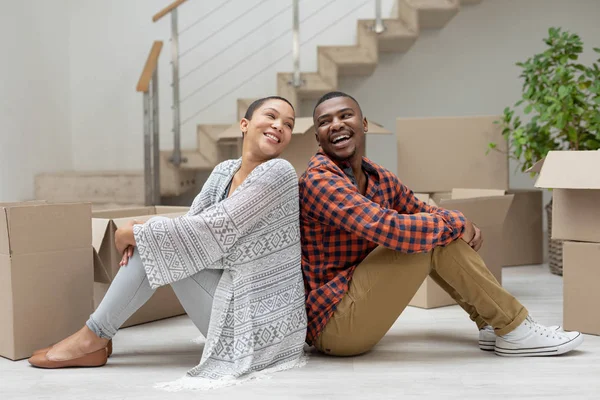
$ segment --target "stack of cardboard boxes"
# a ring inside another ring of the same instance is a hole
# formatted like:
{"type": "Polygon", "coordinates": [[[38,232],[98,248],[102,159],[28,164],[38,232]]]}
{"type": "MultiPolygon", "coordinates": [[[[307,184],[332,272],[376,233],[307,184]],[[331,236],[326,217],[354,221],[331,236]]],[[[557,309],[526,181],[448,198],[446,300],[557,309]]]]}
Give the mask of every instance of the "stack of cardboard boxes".
{"type": "Polygon", "coordinates": [[[554,151],[549,153],[543,163],[536,187],[552,189],[553,202],[552,217],[552,238],[563,240],[563,296],[563,322],[565,330],[575,330],[590,334],[600,335],[600,320],[598,312],[600,305],[600,292],[598,288],[600,281],[600,173],[600,151],[554,151]]]}
{"type": "MultiPolygon", "coordinates": [[[[463,212],[465,216],[481,228],[484,236],[484,244],[480,254],[493,275],[501,282],[502,266],[539,264],[543,262],[542,235],[542,192],[538,190],[509,190],[508,158],[506,152],[506,142],[502,136],[500,126],[494,123],[500,116],[437,118],[401,118],[397,119],[398,175],[403,183],[415,192],[420,199],[434,205],[463,212]],[[493,142],[498,144],[498,151],[487,153],[488,144],[493,142]]],[[[422,308],[433,308],[456,303],[431,278],[427,278],[410,304],[422,308]]]]}

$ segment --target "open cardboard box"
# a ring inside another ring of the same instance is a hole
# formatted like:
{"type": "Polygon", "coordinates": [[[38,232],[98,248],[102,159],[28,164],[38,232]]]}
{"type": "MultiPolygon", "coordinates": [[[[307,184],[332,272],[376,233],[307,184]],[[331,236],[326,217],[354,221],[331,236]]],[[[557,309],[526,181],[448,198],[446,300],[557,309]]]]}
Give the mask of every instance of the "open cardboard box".
{"type": "Polygon", "coordinates": [[[576,330],[592,334],[600,335],[600,319],[596,311],[600,306],[600,291],[596,290],[600,282],[600,173],[600,151],[550,151],[544,161],[535,165],[539,172],[536,187],[553,189],[552,230],[552,238],[566,241],[563,245],[564,327],[568,330],[576,330]]]}
{"type": "Polygon", "coordinates": [[[72,334],[82,327],[92,311],[93,263],[91,240],[91,203],[47,203],[43,201],[17,203],[0,203],[0,356],[16,360],[30,357],[35,350],[46,347],[72,334]]]}
{"type": "MultiPolygon", "coordinates": [[[[448,209],[461,211],[464,215],[481,229],[484,239],[483,245],[479,252],[487,267],[500,283],[502,282],[503,244],[503,225],[509,209],[513,200],[514,195],[503,195],[489,196],[486,192],[478,193],[474,190],[466,193],[455,189],[454,193],[445,193],[429,195],[416,193],[417,197],[428,204],[448,209]]],[[[457,304],[432,278],[427,277],[409,304],[413,306],[427,309],[457,304]]]]}
{"type": "Polygon", "coordinates": [[[596,151],[550,151],[541,165],[541,169],[535,187],[553,189],[552,234],[552,239],[594,242],[600,242],[600,150],[596,151]]]}
{"type": "Polygon", "coordinates": [[[503,235],[503,242],[504,246],[502,266],[532,265],[543,264],[543,258],[543,192],[538,189],[513,189],[509,190],[487,189],[457,189],[452,190],[452,198],[456,199],[483,196],[497,196],[507,194],[513,195],[513,199],[504,222],[503,235]]]}
{"type": "MultiPolygon", "coordinates": [[[[133,219],[140,222],[144,222],[153,217],[159,215],[169,217],[174,217],[185,215],[190,207],[154,206],[106,210],[93,212],[92,225],[93,230],[92,241],[94,252],[94,310],[98,306],[108,289],[113,279],[119,270],[119,263],[121,256],[117,251],[114,244],[116,230],[133,219]]],[[[126,321],[122,327],[127,327],[179,315],[186,313],[170,286],[165,286],[157,289],[148,302],[126,321]]]]}

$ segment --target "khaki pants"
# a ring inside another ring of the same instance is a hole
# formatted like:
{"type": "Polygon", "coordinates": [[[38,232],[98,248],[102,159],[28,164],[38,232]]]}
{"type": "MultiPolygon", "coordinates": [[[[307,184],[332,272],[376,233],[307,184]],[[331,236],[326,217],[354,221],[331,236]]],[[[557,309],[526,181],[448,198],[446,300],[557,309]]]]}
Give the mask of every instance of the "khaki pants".
{"type": "Polygon", "coordinates": [[[459,239],[444,247],[437,247],[432,252],[421,254],[404,254],[381,247],[375,249],[356,269],[349,285],[349,290],[338,305],[336,310],[315,343],[316,348],[326,354],[341,356],[349,356],[361,354],[368,351],[380,341],[406,307],[428,274],[445,290],[450,294],[480,328],[488,324],[494,327],[497,335],[503,335],[513,330],[527,318],[529,312],[520,303],[501,286],[487,268],[479,255],[463,240],[459,239]]]}

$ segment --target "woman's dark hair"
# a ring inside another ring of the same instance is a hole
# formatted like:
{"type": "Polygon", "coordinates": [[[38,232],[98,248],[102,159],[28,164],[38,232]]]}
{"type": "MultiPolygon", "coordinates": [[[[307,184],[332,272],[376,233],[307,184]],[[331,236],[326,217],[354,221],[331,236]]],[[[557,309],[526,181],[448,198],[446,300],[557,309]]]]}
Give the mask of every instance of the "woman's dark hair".
{"type": "Polygon", "coordinates": [[[264,103],[269,100],[280,100],[285,102],[290,105],[290,106],[295,113],[295,111],[293,105],[286,99],[282,97],[278,96],[270,96],[262,98],[261,98],[254,101],[248,108],[244,116],[244,118],[250,120],[252,117],[257,108],[258,108],[264,103]]]}

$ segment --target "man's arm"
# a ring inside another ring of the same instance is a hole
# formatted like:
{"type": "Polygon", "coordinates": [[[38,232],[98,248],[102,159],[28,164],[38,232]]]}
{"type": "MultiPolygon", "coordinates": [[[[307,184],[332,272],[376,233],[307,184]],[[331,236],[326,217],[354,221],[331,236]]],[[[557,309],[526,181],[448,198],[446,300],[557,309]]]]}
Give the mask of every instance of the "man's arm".
{"type": "MultiPolygon", "coordinates": [[[[447,210],[439,207],[432,206],[422,201],[415,196],[413,191],[403,184],[396,178],[396,186],[397,194],[394,209],[401,213],[411,214],[420,213],[428,213],[438,215],[450,224],[461,224],[464,226],[462,235],[460,237],[477,250],[481,247],[481,234],[478,228],[468,220],[458,211],[447,210]]],[[[455,230],[459,226],[454,226],[455,230]]]]}
{"type": "Polygon", "coordinates": [[[446,245],[462,235],[465,221],[461,213],[443,211],[438,214],[424,211],[402,214],[393,209],[384,208],[361,195],[347,179],[324,168],[311,170],[300,180],[300,198],[303,214],[323,224],[338,227],[379,245],[406,253],[417,253],[430,251],[437,246],[446,245]]]}

